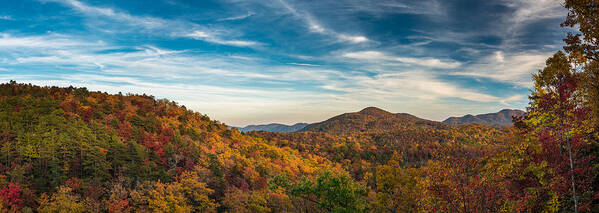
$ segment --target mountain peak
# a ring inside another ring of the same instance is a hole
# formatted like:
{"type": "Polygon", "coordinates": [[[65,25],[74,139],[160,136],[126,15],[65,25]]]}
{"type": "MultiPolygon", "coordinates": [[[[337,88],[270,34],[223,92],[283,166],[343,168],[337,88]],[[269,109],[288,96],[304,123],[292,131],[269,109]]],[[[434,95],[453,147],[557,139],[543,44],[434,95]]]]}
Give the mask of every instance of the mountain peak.
{"type": "Polygon", "coordinates": [[[408,129],[443,129],[449,126],[440,122],[431,121],[419,118],[415,116],[405,113],[392,113],[376,107],[367,107],[357,112],[345,113],[321,122],[311,124],[299,131],[304,131],[325,132],[331,134],[343,134],[355,132],[390,132],[408,129]]]}
{"type": "Polygon", "coordinates": [[[391,114],[393,114],[389,112],[379,108],[375,107],[367,107],[358,112],[358,113],[368,115],[378,116],[382,116],[391,114]]]}

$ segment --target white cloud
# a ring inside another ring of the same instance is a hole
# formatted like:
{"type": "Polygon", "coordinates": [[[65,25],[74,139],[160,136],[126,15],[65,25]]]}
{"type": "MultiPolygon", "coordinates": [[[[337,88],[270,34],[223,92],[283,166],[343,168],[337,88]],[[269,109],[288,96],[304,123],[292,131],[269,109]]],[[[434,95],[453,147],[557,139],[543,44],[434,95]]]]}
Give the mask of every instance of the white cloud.
{"type": "Polygon", "coordinates": [[[5,63],[11,65],[22,65],[43,64],[53,66],[64,66],[75,67],[81,71],[91,71],[114,75],[126,75],[144,77],[151,79],[187,79],[194,78],[207,79],[211,78],[216,81],[231,80],[243,81],[252,79],[271,82],[284,81],[306,81],[318,79],[325,80],[332,76],[340,76],[342,73],[332,73],[328,70],[315,70],[299,69],[295,66],[265,67],[255,63],[261,59],[244,56],[238,56],[189,54],[185,51],[179,51],[169,50],[147,45],[134,47],[137,51],[117,52],[111,52],[100,53],[104,50],[112,50],[122,48],[108,44],[101,44],[90,42],[84,42],[75,38],[71,38],[64,36],[49,35],[43,36],[27,36],[17,37],[6,34],[0,37],[0,55],[6,55],[5,63]]]}
{"type": "Polygon", "coordinates": [[[247,14],[236,16],[224,18],[218,19],[218,21],[233,21],[245,19],[250,17],[256,14],[253,12],[248,12],[247,14]]]}
{"type": "Polygon", "coordinates": [[[343,54],[343,57],[358,59],[369,60],[388,60],[389,57],[381,52],[375,51],[363,51],[359,52],[351,52],[343,54]]]}
{"type": "Polygon", "coordinates": [[[361,43],[371,41],[367,37],[363,36],[355,35],[351,35],[334,31],[335,30],[325,28],[322,24],[317,21],[312,15],[307,12],[301,12],[297,10],[289,4],[284,0],[278,0],[283,6],[286,9],[296,17],[304,20],[311,32],[327,35],[331,36],[337,39],[338,41],[354,43],[361,43]]]}
{"type": "Polygon", "coordinates": [[[369,41],[369,39],[363,36],[353,36],[342,34],[338,34],[339,39],[346,41],[348,41],[352,43],[358,43],[365,42],[369,41]]]}
{"type": "Polygon", "coordinates": [[[159,18],[148,16],[140,16],[132,15],[126,12],[120,11],[110,8],[92,6],[77,0],[45,0],[64,4],[70,7],[84,15],[92,19],[93,23],[90,27],[102,28],[98,30],[110,32],[123,30],[128,31],[133,27],[138,27],[145,30],[151,34],[160,34],[164,36],[185,37],[223,45],[246,47],[251,46],[258,45],[258,42],[241,40],[235,39],[231,39],[229,35],[221,35],[231,30],[227,29],[213,29],[190,22],[178,20],[172,20],[159,18]],[[110,23],[102,25],[97,23],[102,23],[110,20],[110,23]],[[102,27],[108,27],[115,28],[111,31],[102,27]],[[118,27],[126,24],[128,27],[118,27]]]}
{"type": "Polygon", "coordinates": [[[168,21],[160,18],[135,16],[129,14],[124,12],[118,12],[111,8],[96,7],[88,5],[76,0],[52,0],[58,2],[63,3],[84,14],[88,16],[102,17],[114,19],[122,23],[126,23],[132,25],[139,25],[149,29],[159,28],[164,27],[168,25],[168,21]]]}
{"type": "Polygon", "coordinates": [[[311,64],[303,63],[286,63],[290,65],[305,66],[321,66],[319,65],[311,64]]]}
{"type": "Polygon", "coordinates": [[[510,103],[526,99],[524,95],[514,95],[512,96],[511,96],[504,98],[499,101],[500,103],[507,106],[511,104],[510,103]]]}
{"type": "Polygon", "coordinates": [[[186,36],[197,39],[203,39],[211,37],[208,33],[201,31],[197,30],[193,32],[192,33],[186,34],[186,36]]]}
{"type": "Polygon", "coordinates": [[[505,60],[505,58],[502,51],[496,51],[495,54],[495,58],[498,63],[503,63],[505,60]]]}
{"type": "Polygon", "coordinates": [[[541,53],[535,52],[504,54],[500,52],[496,52],[495,54],[482,58],[479,62],[469,65],[462,71],[458,71],[450,74],[454,75],[486,78],[502,82],[510,83],[517,86],[526,87],[532,86],[531,74],[544,67],[546,59],[553,53],[541,53]]]}
{"type": "Polygon", "coordinates": [[[8,20],[9,21],[14,19],[10,16],[4,15],[6,16],[0,16],[0,20],[8,20]]]}
{"type": "Polygon", "coordinates": [[[567,13],[567,11],[562,5],[563,0],[505,0],[506,5],[517,10],[515,12],[511,17],[511,20],[516,23],[522,23],[542,19],[555,18],[559,18],[564,17],[567,13]]]}
{"type": "Polygon", "coordinates": [[[198,40],[201,40],[213,43],[220,44],[235,46],[245,47],[246,46],[252,46],[259,45],[260,43],[252,41],[236,40],[223,40],[219,38],[202,31],[198,30],[187,34],[184,36],[198,40]]]}
{"type": "Polygon", "coordinates": [[[373,88],[380,94],[386,94],[390,96],[399,95],[426,100],[444,98],[458,98],[471,101],[480,102],[495,102],[499,100],[499,98],[494,96],[477,92],[462,88],[456,85],[438,79],[429,73],[422,71],[409,71],[409,72],[382,74],[380,74],[372,78],[367,78],[357,79],[358,84],[369,88],[373,88]]]}
{"type": "Polygon", "coordinates": [[[422,58],[404,57],[391,56],[381,52],[377,51],[361,51],[359,52],[351,52],[345,53],[341,56],[348,58],[364,60],[375,61],[395,61],[403,63],[421,66],[426,67],[439,68],[452,69],[461,66],[461,63],[456,61],[450,60],[443,60],[434,58],[426,57],[422,58]]]}
{"type": "Polygon", "coordinates": [[[387,14],[412,14],[421,15],[436,16],[440,16],[444,15],[444,11],[442,7],[442,3],[437,0],[430,0],[408,1],[399,2],[395,0],[380,0],[369,2],[365,4],[364,1],[358,0],[349,0],[346,7],[350,7],[354,10],[362,12],[368,12],[374,15],[387,14]]]}
{"type": "Polygon", "coordinates": [[[52,34],[41,36],[33,36],[19,37],[15,37],[9,34],[4,33],[0,33],[0,47],[5,48],[18,48],[16,49],[25,48],[61,48],[79,46],[95,46],[102,45],[102,42],[96,42],[94,43],[90,42],[86,42],[76,41],[69,39],[65,36],[58,34],[52,34]]]}
{"type": "MultiPolygon", "coordinates": [[[[64,71],[65,75],[42,71],[33,76],[8,74],[0,75],[0,79],[12,79],[44,85],[75,86],[84,86],[94,90],[100,90],[114,93],[118,91],[149,94],[178,101],[197,111],[210,114],[213,118],[240,125],[262,121],[288,122],[295,121],[317,121],[329,115],[354,110],[358,106],[365,106],[377,103],[403,106],[397,110],[420,113],[425,113],[433,107],[440,107],[434,103],[448,99],[466,100],[467,104],[488,103],[511,103],[513,98],[490,95],[443,80],[430,71],[424,70],[409,71],[397,70],[388,70],[373,76],[359,71],[329,69],[325,66],[319,67],[304,63],[292,63],[282,66],[263,65],[244,56],[190,54],[189,51],[170,50],[148,45],[133,47],[136,51],[104,51],[124,48],[108,44],[100,44],[62,35],[28,36],[17,36],[5,34],[0,39],[0,54],[9,58],[1,64],[13,67],[43,67],[64,71]],[[280,117],[281,113],[289,112],[290,116],[280,117]],[[418,106],[414,103],[426,103],[427,107],[418,106]],[[267,85],[277,85],[275,89],[267,85]]],[[[376,60],[381,57],[394,61],[404,60],[413,63],[422,63],[384,54],[380,52],[370,52],[354,53],[354,57],[376,60]]],[[[430,116],[439,119],[443,118],[444,114],[438,113],[430,116]]]]}

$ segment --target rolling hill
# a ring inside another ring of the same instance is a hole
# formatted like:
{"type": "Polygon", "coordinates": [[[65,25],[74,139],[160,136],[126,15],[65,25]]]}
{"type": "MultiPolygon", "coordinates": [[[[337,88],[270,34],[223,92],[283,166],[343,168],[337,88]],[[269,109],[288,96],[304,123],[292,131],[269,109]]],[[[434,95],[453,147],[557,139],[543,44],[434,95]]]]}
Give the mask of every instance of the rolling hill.
{"type": "Polygon", "coordinates": [[[393,113],[374,107],[368,107],[360,111],[349,113],[345,113],[331,118],[322,122],[315,123],[308,125],[299,131],[305,131],[324,132],[332,134],[340,134],[354,132],[362,132],[367,133],[393,131],[417,127],[419,128],[432,129],[447,129],[448,125],[443,123],[419,118],[415,116],[405,113],[393,113]]]}
{"type": "MultiPolygon", "coordinates": [[[[268,191],[268,179],[282,174],[292,180],[304,177],[315,178],[317,173],[331,167],[331,163],[322,157],[314,156],[306,159],[294,150],[280,148],[259,138],[242,134],[207,116],[190,110],[174,102],[145,95],[117,94],[89,91],[85,88],[42,87],[12,82],[0,85],[0,174],[0,212],[219,212],[229,211],[252,212],[258,211],[243,204],[248,198],[262,200],[274,196],[270,203],[291,203],[284,193],[268,191]]],[[[277,211],[293,211],[294,207],[269,205],[262,202],[260,208],[285,209],[277,211]]]]}
{"type": "Polygon", "coordinates": [[[457,125],[470,124],[481,124],[490,126],[495,127],[503,127],[512,125],[512,116],[519,116],[525,114],[525,112],[521,110],[515,109],[505,109],[495,113],[480,114],[474,116],[469,114],[461,117],[451,117],[443,121],[444,123],[457,125]]]}

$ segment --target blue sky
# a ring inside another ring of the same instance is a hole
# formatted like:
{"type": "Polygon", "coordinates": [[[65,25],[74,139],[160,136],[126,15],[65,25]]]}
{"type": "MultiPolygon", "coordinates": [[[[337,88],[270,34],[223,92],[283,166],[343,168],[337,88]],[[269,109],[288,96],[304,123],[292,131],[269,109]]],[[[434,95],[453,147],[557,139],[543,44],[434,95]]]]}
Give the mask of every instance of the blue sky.
{"type": "Polygon", "coordinates": [[[558,26],[568,12],[555,0],[498,0],[494,1],[466,0],[375,0],[226,0],[216,1],[170,0],[136,1],[72,0],[21,0],[3,2],[0,6],[0,81],[12,80],[40,85],[77,86],[114,93],[144,93],[172,100],[231,125],[271,123],[317,122],[341,113],[355,111],[368,106],[375,106],[394,112],[407,112],[427,119],[442,120],[448,117],[497,111],[504,108],[523,108],[528,104],[527,95],[532,84],[530,74],[541,68],[546,58],[561,48],[566,31],[558,26]]]}

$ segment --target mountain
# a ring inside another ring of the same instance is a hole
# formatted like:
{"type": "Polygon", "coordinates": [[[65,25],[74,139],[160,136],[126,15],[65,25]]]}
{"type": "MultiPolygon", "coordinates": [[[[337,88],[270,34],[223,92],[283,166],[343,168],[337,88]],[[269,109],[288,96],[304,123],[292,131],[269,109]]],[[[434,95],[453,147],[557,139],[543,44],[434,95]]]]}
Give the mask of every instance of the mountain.
{"type": "Polygon", "coordinates": [[[449,127],[446,124],[439,122],[422,119],[406,113],[393,113],[374,107],[368,107],[358,112],[346,113],[331,118],[322,122],[310,124],[299,131],[305,131],[324,132],[332,134],[339,134],[357,132],[364,132],[368,133],[377,132],[384,132],[405,129],[421,128],[430,129],[445,129],[449,127]]]}
{"type": "Polygon", "coordinates": [[[457,125],[466,124],[481,124],[490,126],[495,127],[503,127],[512,125],[512,116],[519,116],[525,114],[525,112],[521,110],[515,109],[505,109],[495,113],[480,114],[474,116],[469,114],[461,117],[451,117],[443,121],[444,123],[457,125]]]}
{"type": "Polygon", "coordinates": [[[297,123],[293,125],[289,125],[274,123],[270,123],[272,124],[258,125],[249,125],[244,127],[238,128],[237,129],[242,132],[259,131],[280,132],[295,132],[302,129],[308,125],[308,123],[297,123]]]}
{"type": "Polygon", "coordinates": [[[0,172],[0,212],[88,212],[110,212],[218,212],[227,212],[231,209],[241,212],[269,212],[262,205],[259,210],[252,209],[245,204],[249,198],[272,203],[291,203],[284,193],[268,191],[268,180],[278,175],[288,177],[292,180],[303,178],[317,179],[318,171],[333,170],[331,162],[319,156],[304,157],[297,151],[267,143],[262,139],[243,134],[234,129],[229,129],[222,123],[170,101],[146,95],[123,95],[89,91],[85,88],[42,87],[12,82],[0,85],[0,172]]]}

